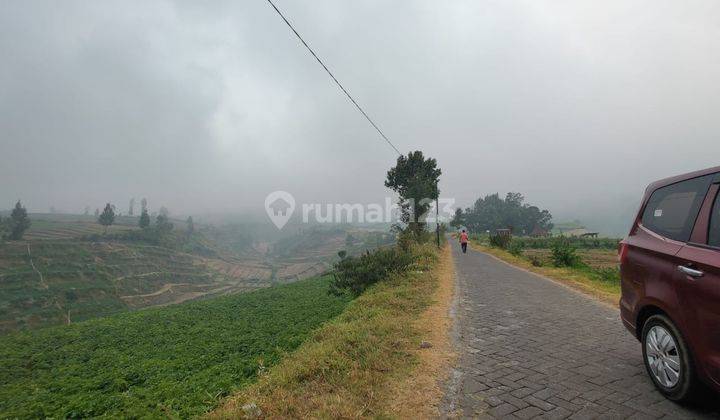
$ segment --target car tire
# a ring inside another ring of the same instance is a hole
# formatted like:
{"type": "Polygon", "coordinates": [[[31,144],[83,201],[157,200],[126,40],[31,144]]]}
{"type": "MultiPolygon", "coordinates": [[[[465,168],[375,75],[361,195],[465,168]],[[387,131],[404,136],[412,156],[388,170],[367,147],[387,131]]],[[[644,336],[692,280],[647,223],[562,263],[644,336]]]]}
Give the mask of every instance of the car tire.
{"type": "Polygon", "coordinates": [[[666,315],[652,315],[644,324],[641,338],[643,359],[647,372],[657,389],[667,398],[676,402],[688,402],[695,394],[697,383],[693,360],[685,341],[673,322],[666,315]]]}

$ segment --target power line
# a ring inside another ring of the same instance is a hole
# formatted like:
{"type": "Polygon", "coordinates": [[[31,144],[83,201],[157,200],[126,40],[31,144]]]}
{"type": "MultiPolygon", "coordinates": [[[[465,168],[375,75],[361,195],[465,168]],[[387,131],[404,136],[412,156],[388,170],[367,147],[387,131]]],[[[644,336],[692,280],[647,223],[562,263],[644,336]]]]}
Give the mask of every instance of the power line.
{"type": "Polygon", "coordinates": [[[369,116],[343,86],[328,68],[301,36],[288,20],[272,1],[273,0],[267,0],[268,2],[294,33],[301,42],[324,69],[347,97],[377,131],[386,142],[400,155],[403,155],[398,149],[382,131],[374,121],[369,116]]]}

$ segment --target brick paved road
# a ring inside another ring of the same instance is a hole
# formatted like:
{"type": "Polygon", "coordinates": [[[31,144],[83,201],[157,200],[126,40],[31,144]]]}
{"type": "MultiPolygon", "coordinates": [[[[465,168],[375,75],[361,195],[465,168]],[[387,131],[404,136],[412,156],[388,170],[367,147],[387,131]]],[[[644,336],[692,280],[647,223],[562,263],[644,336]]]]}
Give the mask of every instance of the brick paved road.
{"type": "Polygon", "coordinates": [[[469,250],[464,256],[453,243],[458,285],[456,336],[460,356],[453,380],[448,388],[445,404],[445,413],[455,412],[465,417],[496,418],[674,418],[718,418],[719,408],[708,404],[685,408],[668,401],[655,391],[642,365],[640,344],[621,325],[618,311],[550,281],[510,266],[479,252],[469,250]]]}

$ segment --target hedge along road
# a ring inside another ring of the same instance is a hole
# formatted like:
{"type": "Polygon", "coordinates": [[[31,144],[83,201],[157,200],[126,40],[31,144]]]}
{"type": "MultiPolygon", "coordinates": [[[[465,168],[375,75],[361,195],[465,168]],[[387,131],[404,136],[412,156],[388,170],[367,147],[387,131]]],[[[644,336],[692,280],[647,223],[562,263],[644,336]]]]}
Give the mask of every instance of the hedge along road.
{"type": "Polygon", "coordinates": [[[684,407],[667,400],[655,390],[644,368],[639,342],[623,328],[617,310],[559,284],[504,263],[486,254],[469,249],[467,254],[462,254],[459,245],[452,241],[457,280],[456,336],[459,359],[445,398],[445,414],[485,418],[717,418],[720,414],[720,405],[713,403],[684,407]]]}

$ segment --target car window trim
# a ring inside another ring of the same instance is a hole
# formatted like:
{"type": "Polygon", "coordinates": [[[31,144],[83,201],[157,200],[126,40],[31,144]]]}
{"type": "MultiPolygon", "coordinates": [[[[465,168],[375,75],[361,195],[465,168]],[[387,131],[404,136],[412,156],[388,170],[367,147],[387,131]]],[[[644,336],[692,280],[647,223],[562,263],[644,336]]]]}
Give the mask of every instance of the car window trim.
{"type": "Polygon", "coordinates": [[[710,238],[710,230],[712,226],[714,212],[717,205],[720,205],[720,172],[716,177],[719,183],[714,183],[711,188],[717,188],[718,190],[715,195],[712,199],[709,214],[707,220],[707,225],[705,230],[706,234],[706,244],[710,247],[714,249],[720,249],[720,247],[714,246],[709,244],[710,238]]]}
{"type": "Polygon", "coordinates": [[[719,191],[720,191],[720,184],[716,184],[712,183],[706,192],[695,220],[693,226],[688,242],[704,244],[709,244],[709,236],[710,222],[715,201],[719,191]]]}
{"type": "Polygon", "coordinates": [[[704,204],[710,190],[714,186],[716,181],[720,182],[720,173],[718,173],[713,176],[713,174],[707,174],[682,180],[670,183],[666,185],[659,186],[650,192],[647,197],[638,216],[639,220],[638,225],[642,225],[645,229],[654,233],[663,239],[685,244],[693,239],[694,231],[704,204]],[[668,237],[642,224],[642,220],[645,212],[654,194],[663,188],[667,188],[682,183],[699,179],[701,178],[708,178],[710,179],[705,189],[697,192],[704,197],[699,208],[694,216],[690,215],[688,216],[692,218],[692,223],[690,233],[686,240],[681,240],[668,237]]]}
{"type": "Polygon", "coordinates": [[[720,247],[714,246],[707,244],[698,243],[692,242],[687,242],[685,245],[699,248],[712,250],[716,251],[720,251],[720,247]]]}

